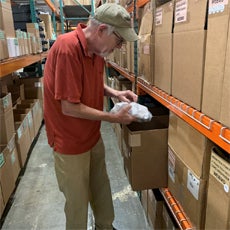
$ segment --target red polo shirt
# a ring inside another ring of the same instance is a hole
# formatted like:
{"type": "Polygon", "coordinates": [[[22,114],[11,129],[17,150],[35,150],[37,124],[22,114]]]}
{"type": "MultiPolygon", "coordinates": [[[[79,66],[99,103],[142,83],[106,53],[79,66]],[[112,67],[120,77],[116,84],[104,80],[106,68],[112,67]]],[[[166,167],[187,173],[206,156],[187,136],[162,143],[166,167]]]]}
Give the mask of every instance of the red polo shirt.
{"type": "Polygon", "coordinates": [[[76,30],[59,36],[53,45],[49,52],[45,66],[44,75],[44,117],[49,146],[50,145],[56,151],[65,154],[79,154],[87,151],[93,147],[96,144],[100,137],[100,121],[95,121],[71,117],[63,114],[61,108],[61,100],[67,100],[73,103],[82,103],[88,106],[99,110],[103,110],[104,83],[103,79],[104,63],[104,59],[95,55],[92,58],[87,55],[87,43],[82,29],[86,26],[80,23],[76,30]]]}

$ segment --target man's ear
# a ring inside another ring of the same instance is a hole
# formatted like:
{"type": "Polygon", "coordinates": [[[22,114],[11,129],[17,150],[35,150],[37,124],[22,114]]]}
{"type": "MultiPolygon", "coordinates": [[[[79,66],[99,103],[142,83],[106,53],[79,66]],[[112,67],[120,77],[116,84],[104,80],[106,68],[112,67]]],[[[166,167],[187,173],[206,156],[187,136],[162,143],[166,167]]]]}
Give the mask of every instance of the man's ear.
{"type": "Polygon", "coordinates": [[[98,26],[97,31],[98,35],[100,36],[104,35],[102,34],[106,32],[108,28],[107,25],[103,24],[102,24],[98,26]]]}

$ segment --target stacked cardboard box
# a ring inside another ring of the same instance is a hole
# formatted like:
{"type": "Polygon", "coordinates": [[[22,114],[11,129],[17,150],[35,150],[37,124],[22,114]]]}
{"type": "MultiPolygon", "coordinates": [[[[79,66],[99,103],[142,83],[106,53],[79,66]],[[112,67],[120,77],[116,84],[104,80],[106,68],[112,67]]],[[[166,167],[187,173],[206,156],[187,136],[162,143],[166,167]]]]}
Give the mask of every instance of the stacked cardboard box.
{"type": "Polygon", "coordinates": [[[155,22],[155,66],[154,71],[155,69],[154,78],[154,85],[158,87],[163,90],[169,94],[171,94],[171,89],[172,67],[172,37],[173,21],[174,5],[172,1],[169,2],[156,9],[155,22]]]}
{"type": "Polygon", "coordinates": [[[208,193],[207,205],[206,218],[205,229],[217,229],[215,230],[224,229],[230,229],[230,189],[229,191],[230,185],[230,180],[229,182],[230,174],[230,163],[229,154],[217,147],[213,147],[211,155],[211,164],[210,169],[208,193]]]}
{"type": "MultiPolygon", "coordinates": [[[[230,92],[229,87],[227,83],[227,79],[229,79],[229,73],[225,73],[225,67],[227,72],[228,63],[226,63],[227,45],[229,33],[229,29],[230,23],[229,24],[230,12],[230,2],[220,1],[209,1],[208,27],[207,35],[206,56],[204,78],[204,83],[202,105],[202,112],[214,119],[220,122],[221,104],[221,100],[224,94],[230,92]]],[[[229,117],[230,113],[226,117],[228,109],[226,109],[226,114],[223,113],[223,121],[228,119],[230,125],[230,121],[229,117]]],[[[228,100],[224,101],[223,109],[229,105],[228,100]]]]}
{"type": "Polygon", "coordinates": [[[207,4],[207,0],[192,0],[188,1],[182,0],[176,0],[175,7],[174,27],[173,40],[173,63],[172,86],[172,95],[199,110],[201,109],[202,90],[203,84],[203,76],[205,60],[206,36],[206,24],[207,4]]]}
{"type": "Polygon", "coordinates": [[[0,95],[0,122],[1,126],[0,139],[0,144],[6,144],[9,142],[13,135],[15,131],[14,126],[13,114],[12,103],[11,95],[9,92],[8,94],[4,94],[0,95]]]}
{"type": "Polygon", "coordinates": [[[6,37],[15,37],[15,33],[13,20],[12,9],[10,0],[6,0],[4,1],[0,1],[0,30],[3,30],[5,33],[6,37]]]}
{"type": "Polygon", "coordinates": [[[149,4],[142,18],[140,28],[138,35],[139,35],[138,46],[138,75],[140,76],[148,82],[151,83],[153,82],[154,70],[154,39],[153,32],[154,34],[153,17],[153,10],[150,4],[149,4]]]}
{"type": "Polygon", "coordinates": [[[207,193],[207,189],[208,175],[210,164],[211,147],[213,146],[213,143],[184,121],[175,115],[170,114],[168,145],[169,143],[168,160],[169,160],[168,167],[169,178],[168,183],[168,188],[181,205],[194,226],[198,229],[204,229],[205,216],[207,193]]]}

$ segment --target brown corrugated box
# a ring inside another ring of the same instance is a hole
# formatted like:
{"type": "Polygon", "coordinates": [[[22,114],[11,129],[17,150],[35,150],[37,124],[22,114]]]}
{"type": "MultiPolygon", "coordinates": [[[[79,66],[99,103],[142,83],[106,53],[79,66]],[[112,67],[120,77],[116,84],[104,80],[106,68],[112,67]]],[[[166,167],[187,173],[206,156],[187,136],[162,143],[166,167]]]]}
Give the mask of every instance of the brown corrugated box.
{"type": "Polygon", "coordinates": [[[149,189],[148,192],[148,215],[147,215],[150,226],[154,229],[164,229],[163,217],[162,212],[164,201],[164,200],[159,190],[157,189],[152,189],[154,190],[149,189]]]}
{"type": "Polygon", "coordinates": [[[154,71],[155,69],[154,78],[154,85],[158,87],[163,90],[169,94],[171,94],[172,67],[172,36],[173,24],[174,2],[172,1],[169,2],[156,9],[155,26],[155,66],[154,71]]]}
{"type": "Polygon", "coordinates": [[[229,180],[230,176],[230,165],[229,154],[225,153],[217,147],[213,147],[211,155],[211,161],[209,181],[208,194],[207,205],[206,218],[205,229],[217,229],[215,230],[224,229],[230,229],[230,190],[229,192],[230,182],[229,180]]]}
{"type": "Polygon", "coordinates": [[[173,42],[173,61],[172,84],[172,95],[195,108],[201,110],[202,89],[203,85],[203,76],[205,60],[206,34],[206,24],[207,4],[207,0],[194,0],[186,1],[176,0],[175,10],[173,42]]]}
{"type": "Polygon", "coordinates": [[[211,141],[198,131],[173,113],[170,113],[168,136],[168,142],[170,146],[174,151],[182,160],[186,165],[193,170],[198,177],[205,179],[207,179],[208,173],[209,175],[210,154],[209,154],[211,147],[213,144],[211,141]]]}
{"type": "Polygon", "coordinates": [[[15,33],[13,20],[12,9],[10,1],[1,1],[0,4],[0,29],[5,31],[6,37],[15,37],[15,33]]]}
{"type": "Polygon", "coordinates": [[[195,229],[204,229],[205,213],[206,207],[207,185],[207,179],[205,180],[197,176],[188,165],[185,164],[176,152],[174,152],[169,146],[169,166],[168,170],[169,172],[168,187],[170,191],[174,197],[183,208],[184,211],[191,221],[195,229]]]}
{"type": "Polygon", "coordinates": [[[1,145],[0,148],[0,180],[3,197],[3,200],[5,204],[7,203],[15,187],[14,175],[13,175],[11,159],[11,154],[7,146],[1,145]]]}
{"type": "Polygon", "coordinates": [[[145,79],[147,82],[151,83],[153,82],[154,72],[154,38],[153,33],[154,29],[153,20],[153,10],[149,5],[149,7],[145,12],[142,18],[140,28],[138,35],[139,35],[138,46],[138,75],[145,79]]]}
{"type": "Polygon", "coordinates": [[[127,126],[123,126],[124,140],[122,149],[124,158],[124,165],[126,173],[133,190],[140,190],[156,188],[163,187],[167,186],[167,147],[168,125],[168,115],[158,116],[155,114],[150,122],[142,123],[137,123],[135,122],[127,126]]]}
{"type": "Polygon", "coordinates": [[[230,109],[229,104],[230,90],[230,85],[227,84],[227,77],[229,80],[229,72],[225,73],[229,67],[229,63],[226,63],[226,58],[229,52],[227,52],[227,42],[229,34],[230,3],[226,4],[224,1],[215,2],[210,1],[209,5],[208,24],[207,38],[206,53],[205,63],[204,82],[203,92],[202,107],[202,112],[215,120],[220,121],[221,105],[221,100],[224,94],[229,95],[225,100],[223,107],[222,107],[226,112],[223,113],[224,116],[228,114],[227,119],[230,125],[230,112],[228,113],[230,109]],[[222,11],[218,10],[222,5],[222,11]],[[229,108],[225,110],[226,107],[229,108]]]}
{"type": "MultiPolygon", "coordinates": [[[[230,74],[230,29],[229,27],[227,46],[226,57],[224,75],[222,93],[222,97],[220,113],[220,122],[222,123],[229,128],[230,128],[230,76],[229,78],[230,74]]],[[[229,22],[229,26],[230,28],[230,24],[229,22]]]]}
{"type": "Polygon", "coordinates": [[[0,95],[0,122],[1,126],[0,139],[0,144],[6,144],[9,142],[13,135],[15,131],[14,126],[13,114],[12,105],[11,95],[9,92],[8,94],[4,94],[0,95]]]}

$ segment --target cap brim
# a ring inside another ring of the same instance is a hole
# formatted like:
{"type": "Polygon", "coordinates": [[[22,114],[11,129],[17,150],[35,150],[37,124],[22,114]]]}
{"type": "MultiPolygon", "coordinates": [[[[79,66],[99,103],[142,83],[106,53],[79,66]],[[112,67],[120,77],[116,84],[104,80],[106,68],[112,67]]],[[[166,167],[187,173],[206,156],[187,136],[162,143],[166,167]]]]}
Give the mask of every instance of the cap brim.
{"type": "Polygon", "coordinates": [[[136,33],[133,28],[120,28],[116,27],[115,29],[116,33],[117,31],[121,37],[127,41],[133,42],[139,39],[138,38],[138,37],[136,33]]]}

